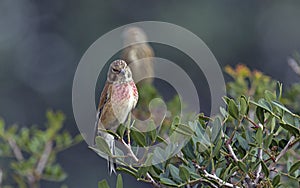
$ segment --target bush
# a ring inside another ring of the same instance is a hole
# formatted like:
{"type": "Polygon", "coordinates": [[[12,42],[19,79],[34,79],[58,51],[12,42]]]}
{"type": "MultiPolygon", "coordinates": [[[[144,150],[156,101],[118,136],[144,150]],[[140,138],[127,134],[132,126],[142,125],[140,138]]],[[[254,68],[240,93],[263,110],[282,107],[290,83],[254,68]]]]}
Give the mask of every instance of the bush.
{"type": "MultiPolygon", "coordinates": [[[[176,138],[181,137],[187,138],[182,143],[172,142],[172,137],[167,137],[166,132],[162,133],[159,128],[146,132],[139,132],[134,126],[126,132],[129,126],[121,126],[123,130],[113,134],[123,144],[123,148],[118,151],[118,156],[113,156],[110,152],[106,143],[100,136],[96,138],[97,147],[93,148],[100,156],[109,155],[117,160],[120,164],[116,170],[127,173],[133,176],[139,181],[143,181],[151,184],[155,187],[283,187],[299,187],[300,177],[300,156],[299,152],[300,130],[300,116],[292,111],[299,111],[298,105],[292,105],[299,93],[294,87],[287,91],[285,96],[282,92],[282,84],[275,81],[258,71],[251,71],[245,66],[239,65],[234,69],[226,66],[225,71],[232,77],[232,81],[228,82],[227,87],[228,96],[224,96],[224,101],[227,105],[226,109],[221,107],[220,114],[209,117],[199,113],[194,120],[185,123],[174,113],[169,118],[170,122],[163,121],[162,125],[168,124],[167,134],[176,138]],[[141,155],[139,150],[156,144],[160,142],[162,147],[157,147],[152,151],[147,150],[141,155]],[[127,142],[129,137],[132,142],[127,142]],[[293,109],[288,109],[286,105],[293,109]]],[[[99,188],[109,188],[108,184],[104,180],[99,183],[99,188]]],[[[122,180],[119,174],[116,188],[122,188],[122,180]]],[[[150,124],[146,127],[154,126],[150,124]]]]}
{"type": "Polygon", "coordinates": [[[40,186],[39,183],[41,180],[52,181],[63,181],[67,176],[60,165],[56,161],[56,154],[82,141],[82,137],[79,135],[73,137],[66,131],[61,131],[65,117],[61,112],[48,111],[46,114],[47,120],[45,125],[47,129],[43,130],[34,126],[27,128],[28,127],[19,128],[15,125],[6,128],[4,121],[0,118],[0,157],[5,160],[5,169],[0,169],[0,187],[8,188],[12,187],[27,188],[36,188],[40,186]]]}

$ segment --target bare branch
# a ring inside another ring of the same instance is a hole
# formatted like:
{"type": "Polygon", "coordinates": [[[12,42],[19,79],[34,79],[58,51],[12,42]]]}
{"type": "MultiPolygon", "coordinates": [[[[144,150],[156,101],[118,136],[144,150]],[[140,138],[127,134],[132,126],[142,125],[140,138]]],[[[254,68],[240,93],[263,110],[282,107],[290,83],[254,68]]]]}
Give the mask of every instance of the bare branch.
{"type": "MultiPolygon", "coordinates": [[[[259,164],[256,174],[255,184],[257,184],[259,181],[260,175],[262,168],[261,164],[259,164]]],[[[258,151],[258,156],[259,160],[262,160],[262,148],[259,148],[258,151]]]]}
{"type": "Polygon", "coordinates": [[[206,171],[205,169],[201,168],[198,164],[194,163],[195,166],[197,170],[203,171],[204,172],[204,176],[207,178],[213,179],[217,181],[220,185],[229,187],[234,188],[240,188],[240,187],[233,184],[227,182],[221,179],[217,176],[215,174],[211,174],[206,171]]]}
{"type": "Polygon", "coordinates": [[[297,63],[295,59],[291,58],[288,58],[288,63],[289,65],[293,70],[296,74],[300,75],[300,67],[298,63],[297,63]]]}
{"type": "Polygon", "coordinates": [[[45,147],[41,157],[37,165],[35,172],[37,173],[38,177],[40,177],[44,169],[45,168],[48,161],[49,157],[51,153],[53,144],[52,141],[48,141],[45,145],[45,147]]]}
{"type": "Polygon", "coordinates": [[[205,170],[203,170],[205,177],[216,180],[219,184],[227,187],[236,188],[240,188],[240,187],[230,183],[226,182],[215,175],[211,174],[210,174],[205,170]]]}
{"type": "Polygon", "coordinates": [[[226,142],[226,145],[228,149],[230,154],[236,163],[237,162],[239,161],[239,160],[233,150],[232,146],[228,143],[228,145],[226,142]]]}
{"type": "Polygon", "coordinates": [[[1,168],[0,169],[0,187],[2,187],[3,176],[3,172],[1,168]]]}
{"type": "Polygon", "coordinates": [[[17,160],[20,161],[24,160],[24,158],[20,149],[17,145],[14,139],[12,138],[8,138],[8,142],[17,160]]]}
{"type": "MultiPolygon", "coordinates": [[[[21,150],[16,143],[16,142],[13,138],[9,137],[11,138],[8,138],[8,142],[14,154],[14,155],[18,161],[23,161],[24,159],[23,155],[22,154],[21,150]]],[[[34,185],[36,181],[34,175],[31,173],[30,173],[26,175],[28,182],[30,186],[30,187],[34,187],[34,185]]]]}
{"type": "MultiPolygon", "coordinates": [[[[133,160],[138,163],[139,161],[139,160],[136,156],[132,150],[130,145],[126,143],[122,138],[121,141],[122,143],[126,148],[129,156],[132,157],[133,160]]],[[[153,179],[151,175],[147,172],[146,177],[147,175],[147,179],[149,179],[150,183],[155,187],[160,187],[158,183],[153,179]]]]}
{"type": "Polygon", "coordinates": [[[274,162],[269,166],[269,170],[270,169],[272,170],[280,159],[281,159],[282,156],[286,154],[286,153],[290,147],[292,142],[294,141],[295,137],[296,136],[292,136],[284,148],[276,158],[274,162]]]}

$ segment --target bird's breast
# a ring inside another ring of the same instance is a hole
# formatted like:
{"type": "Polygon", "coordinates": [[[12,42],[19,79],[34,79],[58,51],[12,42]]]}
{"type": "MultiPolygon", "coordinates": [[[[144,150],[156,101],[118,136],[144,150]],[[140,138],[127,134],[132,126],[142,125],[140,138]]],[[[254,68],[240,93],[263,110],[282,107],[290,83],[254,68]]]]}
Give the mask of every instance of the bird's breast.
{"type": "Polygon", "coordinates": [[[120,122],[123,123],[130,112],[135,106],[137,102],[138,96],[137,90],[135,85],[134,82],[128,82],[130,83],[115,84],[113,85],[112,90],[112,95],[111,100],[113,108],[113,110],[116,116],[119,117],[120,122]]]}

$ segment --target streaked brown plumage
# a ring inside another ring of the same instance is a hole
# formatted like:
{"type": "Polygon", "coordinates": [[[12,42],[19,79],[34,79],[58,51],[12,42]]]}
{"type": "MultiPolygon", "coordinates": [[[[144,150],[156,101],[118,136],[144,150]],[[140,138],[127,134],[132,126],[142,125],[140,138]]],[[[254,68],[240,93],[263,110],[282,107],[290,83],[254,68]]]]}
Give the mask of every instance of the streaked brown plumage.
{"type": "MultiPolygon", "coordinates": [[[[114,154],[114,137],[106,132],[103,131],[103,129],[110,130],[115,132],[120,124],[125,122],[132,109],[136,106],[138,99],[138,92],[135,84],[132,78],[132,74],[130,69],[127,65],[125,61],[121,60],[117,60],[111,63],[107,76],[107,80],[103,90],[100,97],[100,101],[98,106],[96,128],[97,126],[97,135],[101,136],[105,139],[109,146],[111,150],[112,154],[114,154]]],[[[109,173],[115,172],[114,164],[112,159],[108,158],[108,163],[109,173]]]]}

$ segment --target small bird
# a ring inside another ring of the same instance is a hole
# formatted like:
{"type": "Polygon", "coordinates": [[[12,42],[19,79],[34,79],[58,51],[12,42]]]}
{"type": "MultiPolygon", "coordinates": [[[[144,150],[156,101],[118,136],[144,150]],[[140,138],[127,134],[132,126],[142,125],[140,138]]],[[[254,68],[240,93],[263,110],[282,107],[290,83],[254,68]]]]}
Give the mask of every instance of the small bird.
{"type": "MultiPolygon", "coordinates": [[[[138,99],[138,92],[135,84],[132,78],[132,73],[130,68],[124,60],[116,60],[111,63],[107,76],[107,80],[103,90],[101,94],[97,112],[97,119],[96,123],[97,131],[96,135],[101,136],[105,139],[107,143],[110,148],[112,154],[114,155],[115,146],[114,137],[110,134],[103,131],[103,129],[108,130],[115,132],[120,124],[124,123],[132,110],[136,106],[138,99]]],[[[114,160],[108,157],[108,168],[110,175],[112,172],[116,173],[115,168],[114,160]]]]}
{"type": "Polygon", "coordinates": [[[121,58],[125,60],[131,68],[133,75],[134,82],[137,83],[138,79],[142,77],[148,78],[144,80],[140,83],[150,83],[150,85],[153,81],[154,72],[153,67],[153,60],[154,54],[153,50],[150,46],[147,41],[147,37],[145,33],[141,28],[135,27],[129,27],[124,30],[123,35],[123,42],[124,46],[127,46],[122,52],[121,58]],[[148,58],[146,59],[143,58],[148,58]]]}

